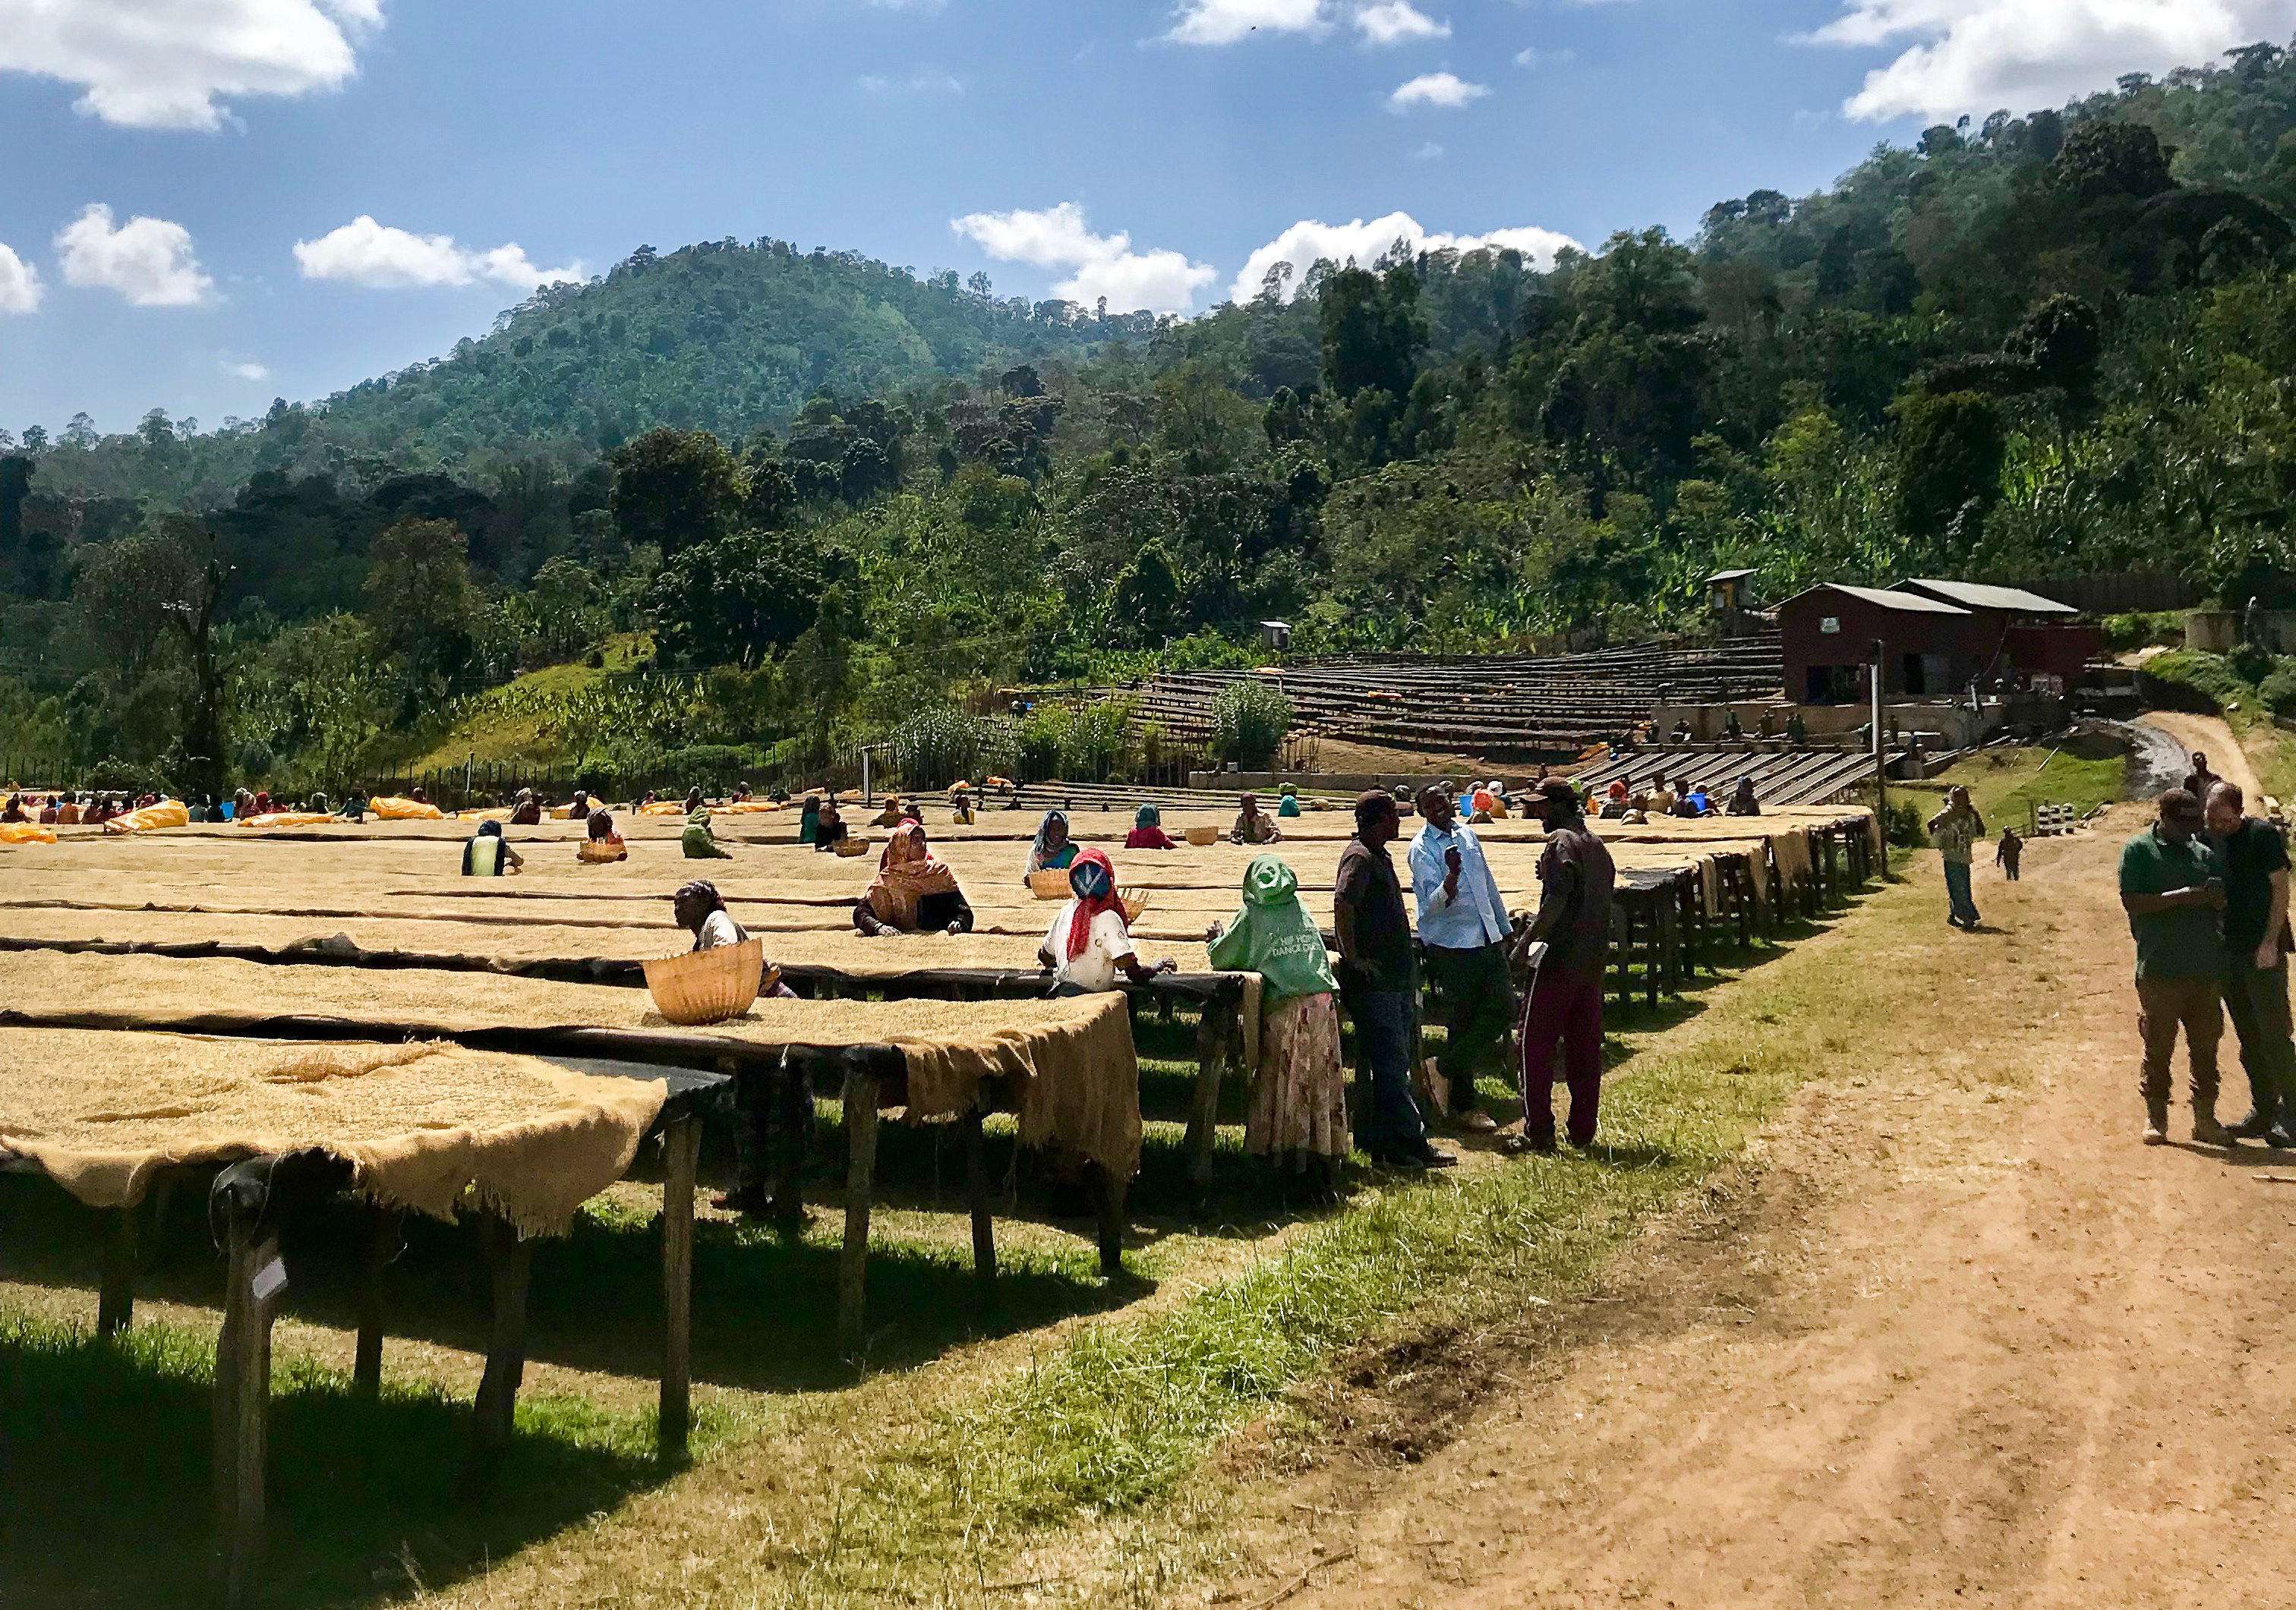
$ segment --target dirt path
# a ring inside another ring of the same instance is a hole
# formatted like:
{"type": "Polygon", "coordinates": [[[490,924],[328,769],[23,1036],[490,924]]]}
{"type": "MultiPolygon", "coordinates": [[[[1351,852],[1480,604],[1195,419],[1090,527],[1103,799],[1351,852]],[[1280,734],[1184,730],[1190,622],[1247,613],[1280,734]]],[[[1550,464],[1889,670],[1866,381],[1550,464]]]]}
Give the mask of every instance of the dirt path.
{"type": "Polygon", "coordinates": [[[1337,1448],[1258,1507],[1249,1539],[1261,1571],[1218,1591],[1216,1601],[1255,1605],[1306,1577],[1291,1607],[1811,1605],[2228,1606],[2292,1601],[2280,1542],[2296,1516],[2289,1434],[2296,1426],[2296,1347],[2285,1233],[2296,1221],[2296,1156],[2140,1147],[2128,941],[2112,885],[2116,846],[2144,811],[2121,806],[2101,835],[2035,843],[2018,886],[1980,873],[1987,932],[1949,935],[1933,858],[1849,942],[1886,951],[1854,1042],[1816,1072],[1735,1189],[1643,1245],[1589,1301],[1555,1306],[1548,1329],[1494,1355],[1508,1384],[1447,1447],[1413,1466],[1337,1448]]]}
{"type": "Polygon", "coordinates": [[[2222,717],[2170,711],[2151,711],[2141,721],[2169,734],[2185,751],[2205,751],[2216,773],[2240,787],[2253,810],[2265,793],[2244,750],[2222,717]]]}

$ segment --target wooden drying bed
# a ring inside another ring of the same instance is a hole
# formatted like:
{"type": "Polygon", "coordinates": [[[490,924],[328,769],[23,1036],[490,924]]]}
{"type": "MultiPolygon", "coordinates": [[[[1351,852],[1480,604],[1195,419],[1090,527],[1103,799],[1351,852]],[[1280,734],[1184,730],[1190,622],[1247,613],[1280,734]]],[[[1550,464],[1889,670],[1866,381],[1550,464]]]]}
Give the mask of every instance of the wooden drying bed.
{"type": "Polygon", "coordinates": [[[408,1210],[451,1214],[473,1165],[480,1242],[494,1306],[486,1362],[473,1405],[472,1479],[489,1479],[508,1446],[523,1369],[531,1245],[519,1228],[571,1216],[564,1199],[619,1178],[640,1144],[658,1137],[666,1162],[661,1235],[664,1304],[658,1448],[665,1461],[683,1460],[691,1432],[690,1331],[695,1173],[701,1127],[698,1104],[726,1082],[721,1075],[610,1061],[538,1058],[392,1044],[234,1040],[226,1045],[158,1033],[0,1027],[0,1066],[28,1080],[62,1067],[87,1085],[120,1084],[119,1092],[21,1089],[12,1102],[0,1074],[0,1171],[41,1174],[101,1211],[107,1220],[97,1332],[112,1336],[132,1323],[138,1211],[148,1192],[189,1179],[208,1181],[209,1216],[228,1254],[214,1385],[213,1509],[226,1605],[247,1604],[256,1594],[264,1537],[271,1333],[288,1281],[279,1246],[283,1223],[348,1191],[362,1198],[354,1393],[373,1402],[380,1393],[383,1343],[381,1283],[408,1210]],[[451,1065],[398,1118],[389,1096],[365,1091],[426,1060],[451,1065]],[[172,1075],[191,1099],[147,1114],[105,1111],[74,1124],[77,1107],[131,1109],[172,1075]],[[283,1104],[271,1092],[312,1088],[318,1093],[283,1104]],[[578,1152],[588,1158],[570,1182],[561,1173],[578,1152]],[[256,1114],[232,1099],[242,1088],[255,1098],[256,1114]]]}
{"type": "MultiPolygon", "coordinates": [[[[845,1238],[840,1273],[840,1337],[849,1353],[865,1335],[865,1269],[878,1112],[903,1107],[910,1118],[955,1120],[964,1134],[977,1271],[984,1283],[994,1279],[995,1242],[980,1123],[988,1111],[1015,1112],[1024,1144],[1052,1144],[1085,1160],[1096,1191],[1102,1270],[1119,1275],[1125,1199],[1139,1148],[1138,1077],[1126,1010],[1114,995],[989,1004],[760,1000],[748,1017],[703,1028],[674,1028],[651,1012],[647,998],[630,990],[409,969],[355,974],[225,960],[183,960],[146,954],[101,958],[17,952],[0,960],[0,1024],[298,1040],[439,1039],[477,1049],[703,1070],[724,1076],[712,1087],[714,1102],[781,1103],[817,1075],[841,1089],[849,1152],[845,1238]]],[[[783,1147],[775,1159],[775,1211],[786,1218],[801,1212],[794,1149],[783,1147]]]]}

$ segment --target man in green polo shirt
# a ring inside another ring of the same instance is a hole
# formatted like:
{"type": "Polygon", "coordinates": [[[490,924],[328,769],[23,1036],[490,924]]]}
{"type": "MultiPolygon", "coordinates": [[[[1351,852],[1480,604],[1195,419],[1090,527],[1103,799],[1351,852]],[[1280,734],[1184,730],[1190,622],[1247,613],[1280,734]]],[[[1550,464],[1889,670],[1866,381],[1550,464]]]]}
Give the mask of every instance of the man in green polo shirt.
{"type": "Polygon", "coordinates": [[[2192,793],[2179,788],[2161,796],[2157,823],[2126,844],[2120,862],[2120,890],[2136,948],[2136,978],[2144,1048],[2142,1086],[2147,1114],[2146,1145],[2165,1144],[2172,1059],[2179,1026],[2183,1027],[2189,1058],[2195,1143],[2214,1146],[2230,1144],[2230,1135],[2216,1122],[2217,1051],[2222,1028],[2221,985],[2224,964],[2222,914],[2226,903],[2220,864],[2202,835],[2202,805],[2192,793]]]}

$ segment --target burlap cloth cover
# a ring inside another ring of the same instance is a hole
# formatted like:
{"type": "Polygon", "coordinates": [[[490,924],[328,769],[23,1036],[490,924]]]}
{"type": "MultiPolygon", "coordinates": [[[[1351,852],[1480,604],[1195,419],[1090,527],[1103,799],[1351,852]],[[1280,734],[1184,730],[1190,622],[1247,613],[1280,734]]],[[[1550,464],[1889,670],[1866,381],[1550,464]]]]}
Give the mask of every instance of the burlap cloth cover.
{"type": "Polygon", "coordinates": [[[29,1158],[74,1197],[102,1209],[138,1204],[158,1170],[172,1165],[220,1164],[296,1150],[320,1149],[351,1165],[356,1189],[373,1200],[449,1221],[473,1197],[529,1234],[563,1233],[579,1205],[621,1178],[667,1096],[663,1082],[579,1075],[530,1058],[467,1050],[453,1045],[298,1042],[98,1031],[18,1028],[0,1030],[0,1150],[29,1158]]]}
{"type": "Polygon", "coordinates": [[[952,1116],[972,1106],[981,1080],[1009,1080],[1025,1141],[1062,1145],[1128,1177],[1136,1169],[1140,1141],[1138,1072],[1125,1001],[1119,995],[1037,1001],[820,1001],[760,999],[747,1016],[715,1026],[680,1029],[660,1017],[644,989],[430,971],[272,965],[237,960],[0,952],[0,1009],[41,1023],[94,1013],[104,1026],[153,1028],[221,1014],[252,1020],[285,1016],[347,1018],[362,1025],[389,1024],[424,1038],[493,1028],[550,1029],[577,1027],[642,1031],[770,1048],[890,1046],[900,1050],[911,1080],[910,1107],[917,1117],[952,1116]]]}

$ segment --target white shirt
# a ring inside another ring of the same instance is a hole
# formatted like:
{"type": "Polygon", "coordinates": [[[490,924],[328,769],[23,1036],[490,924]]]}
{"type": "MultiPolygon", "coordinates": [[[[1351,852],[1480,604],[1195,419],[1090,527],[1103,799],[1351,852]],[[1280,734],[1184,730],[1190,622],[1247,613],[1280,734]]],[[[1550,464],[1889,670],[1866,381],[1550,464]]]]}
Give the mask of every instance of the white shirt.
{"type": "Polygon", "coordinates": [[[1472,827],[1456,821],[1449,830],[1439,830],[1431,823],[1423,824],[1406,852],[1417,903],[1419,936],[1424,944],[1444,949],[1474,950],[1505,939],[1509,931],[1505,903],[1472,827]],[[1462,870],[1456,898],[1447,897],[1443,890],[1447,878],[1447,851],[1456,848],[1461,853],[1462,870]]]}
{"type": "Polygon", "coordinates": [[[746,942],[747,935],[726,911],[713,911],[706,919],[700,930],[698,948],[703,950],[740,944],[746,942]]]}
{"type": "Polygon", "coordinates": [[[1053,960],[1054,979],[1094,993],[1114,989],[1121,960],[1136,954],[1120,913],[1105,910],[1094,917],[1083,954],[1071,959],[1067,954],[1067,936],[1078,903],[1071,897],[1052,920],[1039,952],[1053,960]]]}

